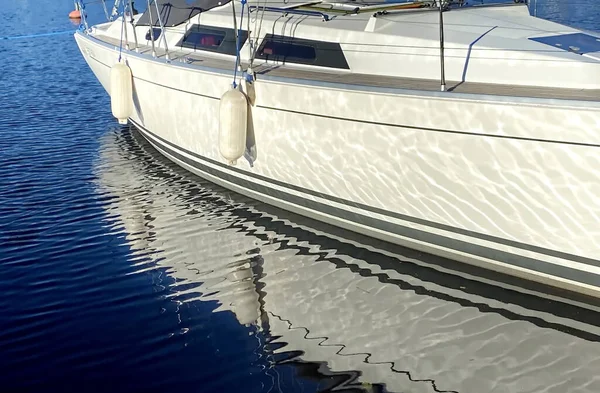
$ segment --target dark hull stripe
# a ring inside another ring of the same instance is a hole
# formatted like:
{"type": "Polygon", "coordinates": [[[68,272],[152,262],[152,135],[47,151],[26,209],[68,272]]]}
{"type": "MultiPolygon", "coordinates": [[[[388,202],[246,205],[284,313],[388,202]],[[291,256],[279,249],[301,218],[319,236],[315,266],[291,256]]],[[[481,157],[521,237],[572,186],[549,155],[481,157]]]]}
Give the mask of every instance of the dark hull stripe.
{"type": "MultiPolygon", "coordinates": [[[[169,155],[201,172],[209,174],[247,189],[321,213],[333,216],[339,219],[347,220],[392,234],[394,234],[430,244],[440,246],[450,250],[466,253],[475,256],[494,260],[508,265],[525,269],[539,273],[566,279],[600,288],[600,276],[595,274],[548,263],[535,259],[466,242],[408,227],[391,223],[363,215],[354,213],[322,203],[313,201],[267,187],[245,180],[221,170],[213,168],[201,163],[202,161],[231,170],[235,169],[181,148],[167,141],[134,122],[135,124],[152,144],[156,144],[169,155]],[[178,152],[178,149],[194,157],[194,161],[178,152]]],[[[284,183],[272,181],[237,169],[237,171],[251,177],[277,185],[287,187],[284,183]]],[[[341,203],[332,198],[318,196],[332,202],[341,203]]]]}
{"type": "Polygon", "coordinates": [[[355,202],[344,199],[280,181],[257,174],[247,172],[235,167],[230,167],[220,162],[204,157],[175,145],[157,136],[164,144],[168,144],[175,148],[195,157],[195,158],[209,162],[214,165],[248,176],[282,187],[352,207],[357,208],[374,213],[441,230],[475,238],[549,256],[581,263],[594,266],[600,267],[600,261],[558,251],[527,244],[480,233],[435,222],[410,216],[403,214],[355,202]]]}

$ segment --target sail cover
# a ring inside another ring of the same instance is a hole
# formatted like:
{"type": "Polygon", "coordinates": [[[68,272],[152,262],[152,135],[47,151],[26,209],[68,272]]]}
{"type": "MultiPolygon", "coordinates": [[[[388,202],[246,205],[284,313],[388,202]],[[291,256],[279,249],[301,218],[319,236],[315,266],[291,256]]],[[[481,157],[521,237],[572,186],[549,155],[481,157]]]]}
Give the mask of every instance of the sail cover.
{"type": "MultiPolygon", "coordinates": [[[[198,14],[226,4],[232,0],[156,0],[163,24],[167,27],[175,26],[185,22],[189,19],[198,14]]],[[[152,16],[152,26],[160,26],[155,3],[152,3],[151,8],[147,9],[137,22],[137,25],[149,25],[150,17],[150,13],[152,16]]]]}

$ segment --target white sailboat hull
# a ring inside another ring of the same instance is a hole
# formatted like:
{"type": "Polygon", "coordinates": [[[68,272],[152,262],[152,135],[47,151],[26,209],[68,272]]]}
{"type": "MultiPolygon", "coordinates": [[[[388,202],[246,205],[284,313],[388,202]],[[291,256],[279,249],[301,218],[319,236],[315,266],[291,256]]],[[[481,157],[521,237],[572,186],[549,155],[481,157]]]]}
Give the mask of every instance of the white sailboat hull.
{"type": "MultiPolygon", "coordinates": [[[[233,71],[176,63],[128,52],[124,56],[134,78],[134,113],[130,120],[157,150],[189,171],[222,186],[266,203],[368,236],[432,254],[589,295],[600,296],[600,198],[600,155],[600,104],[594,102],[423,92],[260,76],[255,84],[257,102],[251,109],[247,155],[231,167],[218,155],[219,99],[231,84],[233,71]]],[[[109,91],[110,68],[118,59],[118,48],[78,32],[75,37],[84,57],[102,85],[109,91]]]]}

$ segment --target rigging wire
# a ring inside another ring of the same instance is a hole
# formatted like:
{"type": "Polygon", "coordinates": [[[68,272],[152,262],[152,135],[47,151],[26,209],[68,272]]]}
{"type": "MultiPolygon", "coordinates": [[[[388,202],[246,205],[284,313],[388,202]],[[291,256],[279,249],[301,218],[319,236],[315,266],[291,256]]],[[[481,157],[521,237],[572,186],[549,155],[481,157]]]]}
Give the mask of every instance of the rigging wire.
{"type": "Polygon", "coordinates": [[[119,49],[119,56],[118,60],[119,64],[121,62],[122,54],[123,39],[123,35],[125,24],[125,6],[123,6],[123,11],[121,27],[121,33],[119,49]]]}
{"type": "MultiPolygon", "coordinates": [[[[247,2],[247,0],[241,0],[241,5],[242,7],[241,12],[239,29],[236,38],[236,60],[234,72],[233,87],[237,87],[236,81],[238,68],[241,64],[240,43],[240,36],[242,33],[243,24],[244,12],[247,2]]],[[[234,23],[236,23],[235,20],[236,19],[235,10],[234,11],[234,23]]],[[[236,0],[232,0],[232,8],[233,6],[233,1],[236,0]]]]}

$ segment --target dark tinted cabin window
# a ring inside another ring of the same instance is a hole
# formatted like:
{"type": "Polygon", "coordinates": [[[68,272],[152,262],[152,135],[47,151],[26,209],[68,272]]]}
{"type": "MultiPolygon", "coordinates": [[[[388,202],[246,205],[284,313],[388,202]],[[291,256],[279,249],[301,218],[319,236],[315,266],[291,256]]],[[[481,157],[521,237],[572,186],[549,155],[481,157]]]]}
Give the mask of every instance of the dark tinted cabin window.
{"type": "Polygon", "coordinates": [[[154,38],[155,42],[160,37],[161,33],[161,29],[159,28],[152,28],[151,30],[149,29],[145,37],[146,40],[149,41],[152,39],[151,36],[151,31],[152,31],[154,38]]]}
{"type": "Polygon", "coordinates": [[[343,52],[339,44],[330,42],[310,40],[267,34],[260,46],[257,52],[257,58],[282,62],[305,64],[326,67],[350,69],[348,65],[343,52]]]}
{"type": "MultiPolygon", "coordinates": [[[[212,27],[208,27],[193,25],[188,31],[177,45],[183,47],[198,50],[205,50],[232,55],[236,55],[236,33],[233,29],[212,27]]],[[[248,35],[247,31],[242,31],[240,38],[240,49],[244,44],[248,35]]]]}
{"type": "Polygon", "coordinates": [[[188,47],[193,47],[194,49],[201,48],[218,49],[221,45],[225,37],[225,32],[206,33],[208,32],[190,32],[186,38],[184,42],[188,47]]]}
{"type": "Polygon", "coordinates": [[[285,61],[307,63],[313,63],[316,58],[316,51],[314,47],[303,45],[301,45],[274,40],[268,40],[260,49],[259,54],[266,59],[269,59],[279,61],[285,61]]]}

